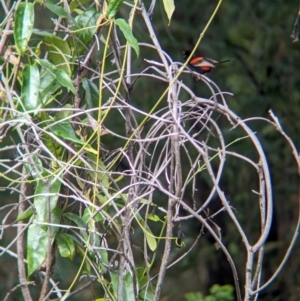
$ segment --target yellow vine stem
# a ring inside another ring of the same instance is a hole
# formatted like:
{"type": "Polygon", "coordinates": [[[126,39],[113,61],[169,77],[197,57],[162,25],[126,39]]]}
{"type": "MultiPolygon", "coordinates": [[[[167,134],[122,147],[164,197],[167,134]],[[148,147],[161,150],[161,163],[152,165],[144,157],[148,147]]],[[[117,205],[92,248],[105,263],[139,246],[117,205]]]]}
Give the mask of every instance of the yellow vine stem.
{"type": "MultiPolygon", "coordinates": [[[[219,1],[214,11],[202,32],[201,33],[190,56],[179,70],[177,74],[163,93],[151,110],[150,109],[149,115],[153,113],[168,92],[170,88],[175,82],[181,74],[183,70],[184,70],[195,51],[198,47],[203,37],[215,16],[220,7],[222,0],[219,0],[219,1]]],[[[126,148],[130,141],[134,136],[143,126],[145,124],[149,117],[147,115],[142,121],[135,131],[132,134],[126,142],[124,146],[124,150],[126,148]]],[[[136,217],[135,218],[136,220],[144,232],[151,236],[158,239],[159,240],[168,238],[160,235],[159,237],[154,236],[152,233],[148,233],[148,231],[141,225],[136,217]]],[[[147,269],[148,270],[150,269],[153,264],[157,250],[156,248],[152,261],[147,269]]],[[[162,230],[161,233],[162,234],[164,229],[166,225],[167,219],[166,219],[163,224],[162,230]]],[[[121,155],[121,152],[120,155],[114,160],[118,160],[121,155]]],[[[168,239],[177,239],[175,238],[177,237],[172,237],[168,239]]],[[[111,166],[116,162],[114,161],[111,166]]]]}
{"type": "MultiPolygon", "coordinates": [[[[161,102],[169,90],[170,88],[178,78],[187,65],[190,58],[188,58],[187,60],[179,70],[177,74],[163,93],[151,110],[150,109],[149,115],[152,114],[161,102]]],[[[198,47],[203,37],[220,7],[222,0],[219,0],[218,4],[202,32],[201,33],[193,50],[190,56],[191,57],[195,51],[198,47]]],[[[125,144],[123,148],[123,149],[127,149],[126,148],[134,136],[142,127],[150,117],[146,116],[128,139],[125,144]]],[[[136,217],[134,211],[133,213],[137,222],[143,231],[145,233],[150,236],[151,236],[160,240],[163,239],[167,239],[167,238],[160,235],[159,237],[154,236],[154,235],[146,230],[141,224],[136,217]]],[[[122,153],[120,153],[111,164],[111,166],[107,169],[111,168],[120,157],[122,153]]],[[[164,229],[166,224],[166,220],[165,219],[162,229],[164,229]]],[[[169,239],[176,239],[176,237],[172,238],[168,238],[169,239]]],[[[127,44],[126,46],[126,51],[127,49],[127,44]]],[[[133,211],[131,207],[129,208],[133,211]]],[[[150,264],[150,268],[151,266],[153,264],[150,264]]],[[[135,4],[136,6],[136,1],[135,4]]],[[[130,24],[131,26],[131,21],[130,24]]],[[[125,60],[126,56],[124,59],[125,60]]]]}
{"type": "MultiPolygon", "coordinates": [[[[187,65],[189,61],[198,47],[207,30],[215,16],[220,7],[223,0],[219,0],[219,1],[214,11],[206,25],[200,35],[189,57],[186,61],[178,71],[178,72],[164,92],[163,92],[161,96],[157,101],[151,110],[150,109],[149,115],[151,115],[159,105],[162,101],[165,96],[168,92],[171,87],[175,82],[181,74],[187,65]]],[[[123,148],[123,149],[127,149],[126,148],[132,139],[136,134],[144,125],[148,120],[150,116],[146,116],[139,125],[133,132],[126,142],[123,148]]],[[[122,152],[121,151],[119,154],[111,164],[108,168],[108,170],[118,161],[122,154],[122,152]]]]}
{"type": "MultiPolygon", "coordinates": [[[[39,180],[44,180],[49,178],[52,176],[57,175],[61,172],[63,171],[64,167],[60,167],[55,170],[56,171],[51,172],[49,171],[50,174],[40,178],[36,178],[31,180],[18,180],[11,178],[0,172],[0,176],[9,181],[12,182],[21,184],[22,183],[31,183],[35,182],[39,180]]],[[[100,132],[100,128],[101,124],[100,125],[99,123],[97,128],[94,132],[82,146],[75,155],[68,160],[65,164],[66,165],[70,165],[78,156],[86,147],[90,142],[94,138],[95,134],[100,132]]],[[[74,33],[82,31],[91,28],[98,27],[96,26],[91,26],[89,27],[72,31],[72,33],[74,33]]],[[[103,59],[102,69],[102,73],[101,76],[102,76],[104,69],[105,60],[103,59]]],[[[107,22],[100,24],[100,26],[104,26],[107,22]]],[[[106,52],[107,47],[106,45],[105,50],[106,52]]],[[[86,151],[90,152],[90,149],[86,151]]]]}
{"type": "MultiPolygon", "coordinates": [[[[102,123],[107,116],[116,98],[122,82],[121,79],[124,73],[128,48],[128,42],[126,45],[120,78],[114,97],[104,115],[102,119],[101,118],[102,91],[103,84],[104,68],[105,62],[103,61],[101,74],[100,76],[99,99],[98,127],[100,128],[102,123]]],[[[164,97],[168,92],[170,88],[178,78],[181,74],[184,69],[187,66],[189,58],[188,59],[179,70],[177,74],[166,89],[153,107],[148,114],[152,114],[158,106],[162,101],[164,97]]],[[[198,47],[203,37],[211,23],[217,12],[223,0],[219,0],[219,1],[212,15],[200,35],[190,56],[190,58],[198,47]]],[[[77,280],[78,279],[87,255],[88,248],[87,247],[84,256],[78,271],[73,281],[64,295],[61,300],[65,300],[77,280]]],[[[141,129],[148,119],[150,117],[146,116],[139,125],[134,131],[128,139],[123,147],[125,150],[128,145],[137,132],[141,129]]],[[[99,166],[99,160],[101,135],[99,131],[101,130],[97,131],[98,143],[98,153],[96,165],[96,171],[99,166]]],[[[108,40],[107,38],[103,56],[104,58],[107,51],[109,38],[108,40]]],[[[110,166],[111,168],[120,157],[122,153],[120,153],[115,159],[110,166]]],[[[92,134],[89,140],[83,145],[82,150],[92,139],[93,135],[92,134]]],[[[93,203],[95,202],[96,196],[96,189],[94,189],[93,198],[93,203]]],[[[112,28],[113,22],[111,22],[109,30],[109,35],[112,28]]],[[[68,161],[70,162],[77,156],[75,155],[68,161]]],[[[98,173],[96,173],[95,183],[97,183],[97,177],[98,173]]],[[[135,9],[137,5],[137,0],[135,2],[135,9]]],[[[90,238],[90,234],[88,235],[88,242],[90,238]]],[[[133,18],[132,17],[130,24],[131,26],[133,18]]],[[[141,227],[143,229],[142,225],[138,222],[141,227]]],[[[146,229],[143,230],[146,231],[146,229]]]]}
{"type": "MultiPolygon", "coordinates": [[[[92,202],[94,205],[96,201],[97,189],[96,190],[98,179],[98,171],[100,159],[100,142],[101,132],[100,134],[101,123],[104,119],[107,114],[106,114],[101,121],[101,117],[102,95],[103,81],[105,65],[105,59],[108,47],[109,39],[113,25],[113,21],[111,19],[107,38],[104,50],[101,71],[99,86],[99,100],[98,123],[97,127],[91,136],[87,141],[82,148],[90,142],[93,138],[96,133],[97,137],[98,148],[97,152],[96,165],[95,184],[93,190],[92,202]]],[[[61,300],[65,300],[79,278],[86,259],[87,257],[88,247],[90,240],[91,234],[89,230],[89,234],[86,243],[87,247],[86,248],[79,268],[72,282],[65,293],[61,300]]],[[[69,160],[73,160],[76,155],[74,157],[69,160]]],[[[113,103],[111,101],[111,106],[113,103]]]]}
{"type": "MultiPolygon", "coordinates": [[[[109,39],[113,25],[113,20],[111,20],[107,38],[104,50],[100,77],[99,82],[99,97],[98,108],[99,106],[97,122],[98,121],[97,128],[91,136],[83,146],[82,149],[91,141],[97,132],[97,147],[96,170],[97,171],[99,167],[101,146],[101,136],[100,129],[102,124],[106,118],[108,114],[116,99],[118,92],[121,88],[122,78],[124,76],[126,60],[128,51],[128,42],[126,45],[122,67],[120,75],[120,79],[117,86],[114,96],[110,104],[102,118],[101,117],[102,98],[103,98],[102,92],[103,88],[103,82],[105,67],[105,59],[108,47],[109,39]]],[[[69,293],[72,288],[79,277],[83,266],[86,259],[87,255],[88,248],[86,248],[82,261],[77,273],[67,291],[61,300],[64,300],[69,293]]],[[[97,187],[98,174],[96,171],[94,189],[93,190],[92,202],[94,205],[96,201],[97,191],[96,187],[97,187]]],[[[134,12],[136,12],[137,0],[135,2],[134,12]]],[[[88,244],[90,240],[90,232],[86,243],[88,244]]],[[[75,159],[76,155],[70,159],[68,163],[75,159]]],[[[93,206],[93,212],[95,209],[93,206]]]]}

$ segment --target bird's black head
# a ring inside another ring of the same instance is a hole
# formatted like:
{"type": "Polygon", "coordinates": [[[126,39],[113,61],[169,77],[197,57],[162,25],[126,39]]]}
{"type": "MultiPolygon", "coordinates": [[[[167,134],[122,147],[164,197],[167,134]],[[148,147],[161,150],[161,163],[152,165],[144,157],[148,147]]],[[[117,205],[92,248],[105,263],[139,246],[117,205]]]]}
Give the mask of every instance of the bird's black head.
{"type": "Polygon", "coordinates": [[[191,52],[190,50],[185,50],[187,51],[183,51],[183,58],[186,59],[190,56],[191,52]]]}

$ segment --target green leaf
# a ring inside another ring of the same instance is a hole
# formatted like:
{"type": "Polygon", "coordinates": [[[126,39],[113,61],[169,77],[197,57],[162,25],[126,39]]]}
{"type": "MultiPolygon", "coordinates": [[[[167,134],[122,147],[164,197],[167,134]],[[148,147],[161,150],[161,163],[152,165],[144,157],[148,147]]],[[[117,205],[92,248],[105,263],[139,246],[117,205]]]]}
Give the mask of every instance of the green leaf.
{"type": "Polygon", "coordinates": [[[82,14],[77,16],[74,21],[74,27],[75,35],[79,38],[80,42],[76,45],[79,49],[80,53],[85,49],[87,48],[97,30],[97,21],[99,17],[100,13],[96,11],[93,9],[88,9],[82,14]]]}
{"type": "MultiPolygon", "coordinates": [[[[40,225],[34,223],[29,226],[27,233],[27,253],[28,271],[28,275],[30,275],[42,265],[47,257],[48,253],[48,239],[50,239],[52,244],[58,229],[57,227],[51,227],[51,235],[49,238],[49,232],[43,229],[40,225]]],[[[55,208],[52,213],[51,223],[59,224],[62,212],[59,208],[55,208]]]]}
{"type": "MultiPolygon", "coordinates": [[[[88,229],[90,237],[90,238],[89,242],[92,247],[100,247],[104,245],[103,240],[105,240],[105,236],[102,237],[97,231],[96,222],[102,221],[104,219],[103,218],[100,213],[97,213],[94,217],[95,209],[89,206],[85,208],[84,213],[82,217],[83,222],[88,222],[88,229]]],[[[107,252],[104,250],[100,250],[96,248],[95,248],[93,252],[94,253],[89,254],[93,257],[97,257],[98,261],[95,261],[98,263],[98,267],[99,271],[106,273],[107,272],[107,268],[105,268],[109,265],[108,256],[107,252]]]]}
{"type": "Polygon", "coordinates": [[[149,214],[148,214],[147,218],[152,221],[156,222],[160,221],[160,218],[156,215],[151,213],[149,214]]]}
{"type": "Polygon", "coordinates": [[[81,228],[80,230],[86,241],[88,240],[88,236],[86,230],[87,225],[86,224],[79,216],[73,213],[69,212],[65,213],[64,212],[64,217],[65,217],[72,221],[80,228],[81,228]]]}
{"type": "Polygon", "coordinates": [[[124,278],[123,276],[124,284],[125,296],[126,300],[130,301],[135,299],[134,289],[137,289],[135,288],[134,287],[133,278],[131,273],[127,272],[125,276],[124,278]]]}
{"type": "Polygon", "coordinates": [[[33,30],[33,34],[41,36],[50,36],[50,37],[54,35],[50,32],[45,31],[34,28],[33,30]]]}
{"type": "Polygon", "coordinates": [[[40,155],[32,155],[32,163],[35,165],[33,166],[32,167],[31,162],[24,162],[24,166],[26,170],[27,173],[30,174],[31,177],[37,180],[38,180],[44,169],[43,168],[43,164],[39,156],[40,155]]]}
{"type": "Polygon", "coordinates": [[[47,36],[44,38],[44,42],[47,48],[51,62],[56,66],[56,68],[63,70],[69,75],[71,74],[71,70],[69,62],[70,62],[71,56],[71,51],[67,42],[58,37],[58,36],[53,35],[51,36],[47,36]]]}
{"type": "Polygon", "coordinates": [[[145,227],[145,222],[139,213],[135,213],[137,214],[135,215],[137,220],[141,226],[144,232],[148,246],[149,247],[151,251],[155,251],[157,247],[157,242],[152,232],[148,226],[147,224],[145,227]]]}
{"type": "Polygon", "coordinates": [[[91,109],[93,107],[92,100],[92,95],[91,90],[89,84],[90,81],[88,79],[84,78],[82,80],[82,86],[85,91],[84,98],[85,96],[85,102],[87,105],[87,109],[91,109]]]}
{"type": "Polygon", "coordinates": [[[40,82],[40,76],[38,67],[35,65],[30,65],[26,64],[24,69],[22,73],[23,83],[22,82],[21,93],[21,98],[23,106],[26,111],[34,111],[38,110],[41,106],[40,96],[39,92],[40,82]]]}
{"type": "MultiPolygon", "coordinates": [[[[43,133],[43,140],[45,144],[49,150],[54,156],[60,160],[64,160],[65,150],[65,148],[60,144],[52,137],[49,135],[45,133],[43,133]]],[[[44,129],[44,127],[49,125],[49,123],[53,122],[53,118],[47,113],[44,111],[40,113],[41,125],[44,129]]]]}
{"type": "Polygon", "coordinates": [[[64,233],[61,233],[56,236],[56,240],[58,247],[59,252],[62,257],[71,259],[71,261],[74,257],[75,253],[75,244],[72,238],[68,234],[64,233]]]}
{"type": "MultiPolygon", "coordinates": [[[[52,69],[53,64],[52,66],[49,62],[50,66],[51,67],[44,67],[44,69],[41,73],[40,86],[40,90],[42,101],[43,106],[49,105],[54,99],[55,99],[56,95],[60,93],[59,89],[62,88],[62,85],[58,80],[52,69]]],[[[45,64],[44,63],[43,60],[40,61],[41,65],[45,64]]]]}
{"type": "Polygon", "coordinates": [[[70,2],[70,6],[69,4],[71,12],[74,12],[78,6],[86,4],[91,1],[89,0],[73,0],[70,2]]]}
{"type": "MultiPolygon", "coordinates": [[[[146,301],[153,301],[154,299],[154,294],[150,289],[149,287],[147,290],[142,290],[139,295],[141,299],[141,300],[146,301]]],[[[198,301],[201,299],[197,300],[198,301]]]]}
{"type": "Polygon", "coordinates": [[[146,239],[148,246],[151,251],[155,251],[157,247],[157,242],[156,240],[153,236],[153,235],[151,231],[149,233],[149,229],[147,229],[147,231],[145,233],[146,239]]]}
{"type": "Polygon", "coordinates": [[[117,296],[118,292],[118,275],[117,273],[113,273],[111,272],[110,274],[112,287],[113,289],[114,295],[117,296]]]}
{"type": "Polygon", "coordinates": [[[40,91],[42,100],[41,101],[44,106],[45,106],[51,103],[55,98],[55,92],[62,87],[62,86],[56,78],[54,74],[47,69],[42,71],[40,81],[40,91]]]}
{"type": "Polygon", "coordinates": [[[52,65],[49,61],[42,59],[41,58],[38,62],[40,63],[42,67],[50,73],[58,82],[61,86],[65,87],[70,90],[73,94],[76,94],[74,86],[69,76],[64,70],[56,69],[54,65],[52,65]]]}
{"type": "Polygon", "coordinates": [[[170,24],[172,16],[173,13],[175,9],[174,0],[163,0],[164,9],[165,9],[167,16],[169,20],[169,24],[170,24]]]}
{"type": "MultiPolygon", "coordinates": [[[[98,106],[99,96],[99,88],[90,80],[86,78],[83,78],[82,81],[82,86],[85,91],[84,98],[85,96],[85,102],[87,106],[87,109],[92,109],[98,106]]],[[[96,117],[97,112],[94,112],[94,111],[90,113],[95,119],[96,117]]]]}
{"type": "Polygon", "coordinates": [[[139,47],[137,39],[133,36],[132,31],[127,22],[123,19],[120,18],[115,20],[115,24],[119,27],[128,43],[135,51],[137,55],[138,57],[139,55],[139,47]]]}
{"type": "Polygon", "coordinates": [[[71,124],[71,122],[70,120],[66,120],[62,121],[56,120],[57,123],[50,127],[51,132],[55,134],[57,136],[67,140],[70,141],[81,144],[81,145],[85,143],[79,139],[76,135],[71,124]]]}
{"type": "Polygon", "coordinates": [[[32,34],[34,23],[34,6],[32,3],[22,2],[18,5],[15,16],[15,20],[14,37],[17,49],[20,54],[24,54],[27,48],[28,43],[32,34]]]}
{"type": "Polygon", "coordinates": [[[93,216],[94,221],[97,222],[103,221],[103,218],[101,214],[99,213],[98,212],[95,216],[94,214],[96,210],[94,209],[92,208],[94,207],[89,206],[84,209],[84,212],[82,218],[83,221],[86,222],[93,216]]]}
{"type": "MultiPolygon", "coordinates": [[[[36,221],[45,223],[48,222],[49,212],[50,208],[50,213],[51,223],[53,218],[52,213],[56,207],[59,196],[59,192],[61,187],[61,182],[59,178],[55,179],[52,175],[45,180],[39,180],[35,190],[34,204],[36,213],[36,221]]],[[[43,176],[47,176],[47,174],[43,172],[43,176]]],[[[42,226],[46,229],[48,227],[42,226]]]]}
{"type": "Polygon", "coordinates": [[[33,212],[34,212],[32,207],[27,208],[24,212],[19,213],[17,217],[17,221],[22,221],[30,218],[33,214],[33,212]]]}
{"type": "MultiPolygon", "coordinates": [[[[104,187],[109,188],[110,186],[110,179],[107,174],[108,174],[107,171],[105,164],[100,160],[98,164],[98,169],[97,180],[101,182],[104,187]]],[[[97,154],[88,154],[88,156],[91,160],[93,163],[91,163],[91,164],[95,171],[96,168],[96,164],[95,163],[97,160],[96,158],[97,154]]],[[[94,171],[88,173],[90,175],[92,179],[95,179],[96,175],[94,171]]],[[[100,201],[105,200],[103,199],[99,201],[102,202],[100,201]]]]}
{"type": "Polygon", "coordinates": [[[43,230],[42,227],[36,224],[31,224],[28,229],[27,234],[27,253],[28,271],[28,275],[30,275],[42,265],[45,260],[47,255],[48,243],[48,235],[47,231],[43,230]]]}
{"type": "Polygon", "coordinates": [[[47,60],[45,59],[40,59],[39,61],[38,59],[38,63],[45,69],[50,71],[48,72],[53,71],[51,70],[55,68],[56,67],[47,60]]]}
{"type": "Polygon", "coordinates": [[[107,170],[105,164],[100,159],[99,163],[99,167],[98,178],[101,182],[104,187],[109,188],[110,186],[110,179],[109,179],[107,170]]]}
{"type": "Polygon", "coordinates": [[[123,2],[125,0],[108,0],[108,7],[106,13],[107,18],[113,18],[116,14],[117,13],[120,6],[123,2]]]}
{"type": "Polygon", "coordinates": [[[204,298],[203,294],[199,292],[188,292],[190,293],[185,293],[184,295],[185,299],[183,300],[188,301],[194,301],[203,300],[204,298]]]}
{"type": "Polygon", "coordinates": [[[62,107],[63,110],[58,112],[55,119],[57,120],[69,117],[73,114],[73,106],[71,104],[67,104],[62,107]],[[68,110],[65,109],[70,109],[68,110]]]}
{"type": "Polygon", "coordinates": [[[143,267],[137,267],[136,269],[136,273],[139,286],[140,287],[144,287],[147,283],[149,280],[147,273],[145,273],[145,268],[143,267]]]}
{"type": "MultiPolygon", "coordinates": [[[[122,300],[125,301],[130,301],[135,300],[134,288],[135,289],[134,287],[132,274],[127,271],[127,272],[123,277],[124,284],[123,285],[123,296],[122,300]]],[[[114,293],[115,293],[116,296],[118,292],[118,279],[119,275],[116,273],[110,273],[111,279],[112,284],[114,293]]]]}
{"type": "Polygon", "coordinates": [[[75,88],[72,82],[72,81],[67,73],[63,70],[57,69],[53,69],[53,72],[56,77],[56,78],[60,84],[68,89],[74,94],[76,94],[75,88]]]}
{"type": "Polygon", "coordinates": [[[68,18],[68,15],[66,11],[63,7],[55,5],[51,0],[46,0],[45,3],[47,8],[51,11],[58,16],[62,18],[68,18]]]}
{"type": "Polygon", "coordinates": [[[100,272],[106,273],[107,272],[107,268],[105,267],[109,266],[108,254],[106,250],[101,249],[94,252],[96,252],[99,259],[98,267],[100,272]]]}
{"type": "Polygon", "coordinates": [[[219,300],[230,301],[234,300],[234,295],[233,297],[234,290],[233,286],[229,285],[225,285],[221,286],[217,284],[214,284],[210,289],[211,297],[214,297],[215,300],[219,300]]]}

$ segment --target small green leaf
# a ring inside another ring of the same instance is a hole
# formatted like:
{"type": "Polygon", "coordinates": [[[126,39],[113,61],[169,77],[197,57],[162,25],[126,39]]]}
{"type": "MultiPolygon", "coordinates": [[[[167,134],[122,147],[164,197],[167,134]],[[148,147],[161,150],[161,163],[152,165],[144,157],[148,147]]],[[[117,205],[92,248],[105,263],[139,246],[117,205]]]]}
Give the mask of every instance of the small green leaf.
{"type": "Polygon", "coordinates": [[[43,70],[41,73],[40,86],[41,101],[44,107],[50,104],[56,97],[61,91],[58,91],[62,86],[58,81],[53,73],[54,72],[49,72],[48,68],[47,70],[43,70]]]}
{"type": "Polygon", "coordinates": [[[76,93],[75,90],[74,86],[71,79],[67,73],[64,70],[56,69],[54,65],[52,65],[49,61],[42,59],[41,58],[38,62],[40,63],[42,67],[50,73],[58,82],[61,86],[65,87],[71,91],[74,95],[76,93]]]}
{"type": "Polygon", "coordinates": [[[84,209],[84,212],[82,218],[83,221],[86,222],[93,216],[94,221],[97,222],[103,221],[103,218],[101,214],[99,213],[98,212],[95,216],[94,213],[95,213],[95,209],[93,209],[93,208],[89,206],[84,209]]]}
{"type": "Polygon", "coordinates": [[[108,176],[108,172],[107,172],[105,164],[104,165],[103,161],[99,161],[99,169],[98,178],[101,182],[102,184],[105,188],[109,188],[110,186],[110,178],[108,176]]]}
{"type": "Polygon", "coordinates": [[[149,247],[151,251],[155,251],[157,247],[157,242],[148,225],[147,224],[145,228],[145,223],[143,219],[139,213],[136,213],[136,218],[140,225],[141,225],[142,229],[144,232],[148,246],[149,247]]]}
{"type": "Polygon", "coordinates": [[[76,35],[80,41],[77,45],[79,49],[80,53],[85,49],[87,48],[97,30],[97,21],[99,17],[100,13],[93,9],[88,9],[82,14],[77,16],[74,21],[74,30],[76,35]]]}
{"type": "Polygon", "coordinates": [[[125,296],[124,300],[130,301],[135,299],[135,295],[134,290],[136,290],[136,288],[134,286],[133,278],[131,273],[127,272],[125,276],[124,278],[123,276],[124,284],[125,296]]]}
{"type": "Polygon", "coordinates": [[[157,215],[150,213],[152,214],[148,214],[147,218],[152,221],[156,222],[160,221],[160,219],[157,215]]]}
{"type": "Polygon", "coordinates": [[[19,215],[18,213],[17,220],[18,221],[22,221],[30,218],[33,214],[33,209],[34,208],[31,207],[27,208],[23,213],[22,211],[19,215]]]}
{"type": "MultiPolygon", "coordinates": [[[[85,102],[87,106],[87,109],[92,109],[98,106],[99,96],[99,88],[90,80],[86,78],[83,78],[82,81],[82,86],[85,91],[84,95],[85,99],[85,102]]],[[[93,109],[90,114],[95,118],[97,118],[96,112],[93,109]]]]}
{"type": "Polygon", "coordinates": [[[56,67],[52,65],[54,64],[51,64],[48,60],[44,59],[41,59],[38,61],[41,66],[47,70],[51,71],[51,70],[55,68],[56,67]]]}
{"type": "Polygon", "coordinates": [[[76,94],[75,88],[72,82],[72,81],[67,73],[63,70],[57,69],[53,69],[53,72],[60,84],[68,89],[74,94],[76,94]]]}
{"type": "Polygon", "coordinates": [[[66,11],[63,7],[55,5],[51,0],[46,0],[45,3],[47,8],[51,11],[58,16],[62,18],[68,18],[68,15],[66,11]]]}
{"type": "Polygon", "coordinates": [[[44,42],[46,45],[49,55],[51,61],[56,67],[57,68],[63,70],[69,75],[71,74],[71,70],[69,62],[70,62],[71,56],[71,51],[67,42],[58,37],[58,36],[53,35],[51,36],[47,36],[44,38],[44,42]]]}
{"type": "MultiPolygon", "coordinates": [[[[133,278],[131,274],[127,271],[128,272],[124,275],[123,276],[124,285],[123,286],[123,296],[122,300],[125,301],[130,301],[135,300],[135,297],[134,290],[136,290],[136,288],[134,286],[133,278]]],[[[114,293],[115,293],[116,296],[118,292],[118,274],[116,273],[111,273],[110,276],[111,276],[111,280],[114,293]]]]}
{"type": "Polygon", "coordinates": [[[62,107],[63,110],[59,112],[56,114],[56,118],[54,119],[58,120],[69,117],[73,114],[73,106],[71,104],[67,104],[62,107]]]}
{"type": "Polygon", "coordinates": [[[58,245],[58,249],[61,256],[65,258],[73,259],[75,254],[75,245],[73,239],[68,234],[64,233],[61,233],[56,236],[56,241],[58,245]]]}
{"type": "Polygon", "coordinates": [[[50,36],[50,37],[54,35],[50,32],[45,31],[34,28],[33,30],[33,34],[41,36],[50,36]]]}
{"type": "Polygon", "coordinates": [[[31,111],[31,110],[35,111],[39,109],[41,105],[39,90],[40,84],[40,76],[38,67],[35,65],[30,65],[26,64],[24,69],[22,73],[23,83],[22,82],[21,94],[21,98],[23,106],[26,111],[31,111]]]}
{"type": "MultiPolygon", "coordinates": [[[[65,147],[64,147],[52,137],[49,135],[45,133],[43,135],[43,140],[48,149],[54,156],[60,160],[64,160],[66,154],[65,149],[65,147]]],[[[41,126],[44,127],[49,125],[49,123],[53,122],[53,118],[48,114],[44,111],[40,113],[41,122],[41,126]]]]}
{"type": "Polygon", "coordinates": [[[149,248],[151,251],[155,251],[157,247],[157,242],[155,238],[154,239],[153,235],[151,231],[148,231],[151,229],[147,229],[147,231],[145,231],[146,240],[149,248]]]}
{"type": "Polygon", "coordinates": [[[50,127],[51,132],[55,134],[57,136],[66,139],[66,140],[81,144],[81,145],[85,143],[79,139],[76,135],[71,124],[71,121],[69,120],[65,120],[63,121],[59,122],[50,127]]]}
{"type": "Polygon", "coordinates": [[[99,250],[96,251],[96,252],[99,259],[99,263],[98,265],[99,271],[103,272],[104,273],[108,272],[107,271],[107,268],[105,267],[109,266],[108,254],[105,250],[101,249],[99,250]]]}
{"type": "Polygon", "coordinates": [[[32,34],[34,23],[34,6],[32,3],[22,2],[18,5],[15,16],[15,20],[14,37],[18,52],[23,55],[25,51],[26,51],[28,43],[32,34]]]}
{"type": "Polygon", "coordinates": [[[39,180],[38,179],[42,173],[44,169],[43,168],[43,164],[39,156],[40,155],[32,155],[32,160],[29,164],[28,162],[24,162],[24,166],[26,170],[27,173],[33,178],[37,180],[39,180]],[[34,166],[31,165],[31,162],[34,164],[34,166]]]}
{"type": "Polygon", "coordinates": [[[86,108],[90,109],[92,106],[92,98],[90,89],[89,84],[89,80],[85,78],[83,78],[82,81],[82,86],[85,91],[85,97],[84,95],[85,99],[85,103],[86,103],[88,107],[86,108]]]}
{"type": "Polygon", "coordinates": [[[116,296],[118,295],[118,274],[116,273],[110,273],[111,281],[112,286],[115,297],[116,296]]]}
{"type": "Polygon", "coordinates": [[[193,301],[204,300],[204,297],[202,293],[198,292],[188,292],[190,293],[185,293],[184,295],[185,299],[183,300],[188,301],[193,301]]]}
{"type": "Polygon", "coordinates": [[[56,79],[55,74],[54,76],[53,72],[49,72],[48,70],[45,70],[41,73],[40,86],[41,93],[43,93],[46,95],[54,93],[56,91],[61,87],[61,86],[56,79]]]}
{"type": "Polygon", "coordinates": [[[136,270],[136,274],[139,286],[140,287],[142,287],[149,281],[147,273],[145,273],[145,268],[143,267],[137,267],[136,270]]]}
{"type": "MultiPolygon", "coordinates": [[[[100,159],[98,166],[98,170],[97,179],[101,182],[104,187],[109,188],[110,186],[110,178],[108,177],[106,167],[104,163],[100,159]]],[[[92,153],[93,154],[88,154],[88,157],[93,161],[91,162],[96,162],[96,158],[97,154],[96,155],[92,153]]],[[[90,175],[92,179],[95,179],[96,175],[94,171],[93,172],[89,172],[89,176],[90,175]]],[[[92,164],[95,170],[96,168],[96,164],[92,164]]],[[[100,202],[104,200],[105,198],[103,200],[103,197],[100,201],[100,202]]]]}
{"type": "MultiPolygon", "coordinates": [[[[153,301],[154,299],[154,294],[151,290],[147,289],[145,289],[141,291],[139,295],[141,299],[141,300],[146,301],[153,301]]],[[[196,301],[200,300],[202,299],[199,299],[196,301]]]]}
{"type": "Polygon", "coordinates": [[[167,16],[169,20],[169,24],[170,24],[172,16],[173,13],[175,9],[174,0],[163,0],[164,9],[165,9],[167,16]]]}
{"type": "Polygon", "coordinates": [[[65,213],[64,212],[64,217],[65,217],[72,221],[80,228],[81,232],[84,237],[85,242],[86,241],[88,240],[88,236],[86,230],[87,226],[85,222],[77,215],[73,213],[69,212],[65,213]]]}
{"type": "Polygon", "coordinates": [[[117,13],[120,6],[123,2],[125,0],[108,0],[108,7],[106,13],[107,18],[113,18],[116,14],[117,13]]]}
{"type": "Polygon", "coordinates": [[[135,51],[137,55],[138,57],[139,55],[139,47],[137,39],[133,36],[132,31],[127,22],[123,19],[120,18],[115,20],[115,24],[119,27],[128,43],[135,51]]]}
{"type": "Polygon", "coordinates": [[[77,8],[78,6],[83,5],[91,1],[89,0],[73,0],[70,2],[70,6],[69,4],[71,12],[74,12],[77,8]]]}

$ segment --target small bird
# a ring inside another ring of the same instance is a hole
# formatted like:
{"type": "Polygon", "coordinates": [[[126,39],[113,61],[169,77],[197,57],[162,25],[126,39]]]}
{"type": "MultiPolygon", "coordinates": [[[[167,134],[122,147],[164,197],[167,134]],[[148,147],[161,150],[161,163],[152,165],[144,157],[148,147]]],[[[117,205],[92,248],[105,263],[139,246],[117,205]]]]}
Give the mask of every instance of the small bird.
{"type": "MultiPolygon", "coordinates": [[[[200,74],[206,74],[208,73],[219,64],[231,61],[231,59],[222,61],[220,62],[213,60],[209,58],[201,57],[202,56],[193,55],[189,62],[188,61],[188,66],[194,71],[200,74]]],[[[183,52],[184,58],[185,59],[186,59],[190,56],[191,52],[192,51],[188,50],[183,52]]]]}

